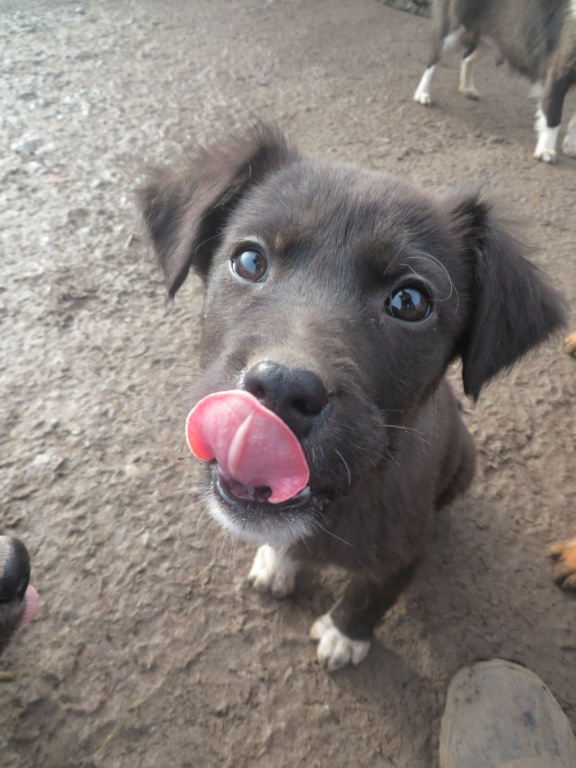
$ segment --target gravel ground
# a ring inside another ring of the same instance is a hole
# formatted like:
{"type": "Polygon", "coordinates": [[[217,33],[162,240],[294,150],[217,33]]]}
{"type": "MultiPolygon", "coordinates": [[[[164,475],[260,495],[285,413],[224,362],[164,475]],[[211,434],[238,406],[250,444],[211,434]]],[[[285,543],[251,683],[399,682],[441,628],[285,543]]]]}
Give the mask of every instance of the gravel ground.
{"type": "MultiPolygon", "coordinates": [[[[576,293],[576,162],[562,158],[555,168],[534,162],[533,108],[526,83],[486,59],[476,80],[484,98],[475,104],[457,94],[458,56],[447,56],[435,78],[435,106],[426,111],[411,100],[425,63],[430,22],[367,0],[200,0],[0,1],[0,54],[3,68],[0,166],[1,532],[20,536],[30,549],[42,606],[38,617],[0,659],[0,765],[4,768],[217,766],[434,768],[446,684],[462,664],[499,655],[526,664],[545,680],[576,727],[576,601],[553,585],[546,546],[576,532],[576,366],[557,340],[489,387],[466,418],[480,448],[478,478],[468,495],[440,514],[428,557],[412,586],[382,625],[364,665],[330,676],[319,668],[306,630],[342,587],[341,573],[303,575],[295,598],[278,603],[252,592],[244,582],[254,548],[225,537],[202,511],[194,463],[185,450],[182,428],[194,373],[200,285],[191,279],[172,306],[166,304],[162,282],[143,239],[132,193],[144,162],[173,159],[181,148],[258,116],[278,120],[306,150],[404,174],[423,186],[443,191],[458,181],[483,183],[518,223],[523,237],[535,246],[534,258],[575,303],[576,293]]],[[[460,393],[457,370],[450,375],[460,393]]]]}

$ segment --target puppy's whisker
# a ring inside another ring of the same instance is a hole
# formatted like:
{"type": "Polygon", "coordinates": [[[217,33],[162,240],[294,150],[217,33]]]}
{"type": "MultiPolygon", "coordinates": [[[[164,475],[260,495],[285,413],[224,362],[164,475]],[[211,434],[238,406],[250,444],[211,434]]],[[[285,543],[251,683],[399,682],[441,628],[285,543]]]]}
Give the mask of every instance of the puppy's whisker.
{"type": "Polygon", "coordinates": [[[167,498],[170,498],[184,493],[188,494],[197,492],[197,489],[193,488],[182,488],[184,489],[179,489],[170,493],[167,498]]]}
{"type": "Polygon", "coordinates": [[[348,478],[348,485],[352,485],[352,481],[350,469],[348,464],[345,459],[340,452],[336,449],[335,448],[335,452],[339,457],[343,463],[346,469],[348,478]]]}
{"type": "Polygon", "coordinates": [[[316,520],[315,525],[321,530],[335,539],[343,543],[349,547],[354,549],[354,545],[342,538],[338,536],[324,527],[316,520]]]}
{"type": "MultiPolygon", "coordinates": [[[[459,305],[458,294],[449,274],[443,265],[434,257],[428,254],[421,254],[419,258],[432,261],[438,264],[442,271],[445,275],[449,283],[450,291],[446,297],[434,299],[438,302],[448,301],[454,292],[456,292],[457,302],[457,310],[459,305]]],[[[414,274],[414,275],[422,280],[426,279],[420,274],[409,264],[404,263],[403,266],[411,270],[414,274]]]]}
{"type": "Polygon", "coordinates": [[[382,424],[381,427],[388,429],[396,429],[404,431],[408,433],[411,433],[419,435],[424,435],[424,432],[415,428],[407,427],[409,426],[400,425],[386,424],[382,424]]]}
{"type": "MultiPolygon", "coordinates": [[[[206,506],[204,506],[198,518],[196,528],[196,539],[198,542],[199,534],[199,528],[201,523],[206,516],[207,518],[207,513],[208,511],[206,506]]],[[[208,523],[210,522],[210,518],[208,516],[208,523]]]]}
{"type": "Polygon", "coordinates": [[[439,301],[447,301],[455,292],[456,300],[456,312],[458,311],[459,305],[459,295],[457,290],[445,265],[436,258],[433,255],[423,251],[416,251],[410,256],[418,258],[419,257],[431,261],[437,265],[446,277],[450,287],[450,292],[445,299],[439,299],[439,301]]]}
{"type": "Polygon", "coordinates": [[[195,364],[179,362],[174,362],[171,367],[171,369],[181,369],[197,373],[201,371],[200,365],[195,364]]]}
{"type": "Polygon", "coordinates": [[[207,518],[207,523],[203,531],[201,538],[199,539],[200,543],[204,543],[206,536],[210,530],[215,524],[216,526],[216,521],[210,517],[207,518]]]}
{"type": "Polygon", "coordinates": [[[207,238],[203,241],[199,243],[193,251],[193,255],[196,255],[196,253],[209,243],[214,240],[218,240],[221,236],[219,232],[218,233],[212,236],[207,238]]]}
{"type": "Polygon", "coordinates": [[[197,525],[196,537],[198,540],[198,531],[200,523],[206,515],[208,519],[208,522],[204,530],[201,541],[203,541],[208,531],[212,525],[216,523],[215,519],[210,513],[210,504],[212,493],[210,489],[205,489],[203,495],[203,507],[202,512],[198,520],[197,525]]]}
{"type": "Polygon", "coordinates": [[[408,435],[418,440],[423,444],[427,444],[430,442],[423,436],[426,434],[416,429],[400,425],[383,425],[384,428],[389,429],[394,429],[402,431],[408,435]]]}
{"type": "Polygon", "coordinates": [[[188,510],[188,508],[185,508],[185,509],[177,511],[171,514],[166,517],[166,522],[169,523],[173,521],[176,517],[178,517],[188,510]]]}
{"type": "Polygon", "coordinates": [[[231,568],[234,564],[236,547],[238,540],[238,535],[231,535],[231,545],[228,560],[228,578],[230,575],[231,568]]]}
{"type": "Polygon", "coordinates": [[[183,508],[167,516],[167,520],[171,520],[175,517],[179,516],[192,510],[196,507],[195,503],[191,503],[183,508]]]}
{"type": "Polygon", "coordinates": [[[230,538],[230,533],[227,531],[225,531],[224,535],[223,535],[216,562],[217,566],[221,565],[220,564],[221,559],[223,550],[225,545],[229,542],[230,538]]]}

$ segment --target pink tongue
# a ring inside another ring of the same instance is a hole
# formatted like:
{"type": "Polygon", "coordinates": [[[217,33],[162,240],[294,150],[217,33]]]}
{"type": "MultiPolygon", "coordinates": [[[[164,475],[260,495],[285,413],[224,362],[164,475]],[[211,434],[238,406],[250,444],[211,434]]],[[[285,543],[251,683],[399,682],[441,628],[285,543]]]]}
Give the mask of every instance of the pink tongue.
{"type": "Polygon", "coordinates": [[[33,585],[29,584],[24,597],[24,606],[23,611],[19,619],[18,624],[19,629],[31,621],[37,613],[39,605],[39,596],[37,590],[33,585]]]}
{"type": "Polygon", "coordinates": [[[268,500],[274,504],[290,499],[306,487],[309,479],[309,469],[301,446],[297,438],[284,422],[249,393],[241,390],[232,390],[208,395],[197,404],[188,416],[186,426],[186,438],[191,451],[197,457],[206,461],[215,458],[222,472],[230,478],[249,488],[268,486],[272,492],[268,500]]]}

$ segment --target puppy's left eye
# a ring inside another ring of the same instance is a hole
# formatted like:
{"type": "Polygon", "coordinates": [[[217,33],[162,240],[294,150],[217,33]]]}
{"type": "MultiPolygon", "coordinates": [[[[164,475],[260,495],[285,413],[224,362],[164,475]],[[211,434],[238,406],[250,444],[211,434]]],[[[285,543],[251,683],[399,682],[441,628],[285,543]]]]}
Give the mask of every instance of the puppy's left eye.
{"type": "Polygon", "coordinates": [[[268,264],[266,259],[262,253],[253,249],[247,249],[233,256],[231,260],[232,270],[242,279],[253,282],[257,282],[262,280],[266,274],[268,269],[268,264]]]}
{"type": "Polygon", "coordinates": [[[430,313],[432,306],[432,300],[425,288],[421,286],[404,286],[390,295],[386,300],[384,306],[386,313],[395,318],[409,322],[417,322],[426,318],[430,313]]]}

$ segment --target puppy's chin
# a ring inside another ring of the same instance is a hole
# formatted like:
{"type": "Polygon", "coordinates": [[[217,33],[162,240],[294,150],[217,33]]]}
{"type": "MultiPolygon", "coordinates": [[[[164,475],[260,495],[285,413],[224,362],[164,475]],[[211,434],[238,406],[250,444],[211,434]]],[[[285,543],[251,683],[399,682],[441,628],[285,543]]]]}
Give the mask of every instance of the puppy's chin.
{"type": "Polygon", "coordinates": [[[219,481],[218,473],[213,471],[210,486],[205,497],[209,513],[224,529],[245,540],[259,544],[269,543],[285,549],[295,542],[312,535],[317,527],[316,521],[322,505],[310,495],[300,497],[281,504],[260,503],[233,497],[219,481]]]}

